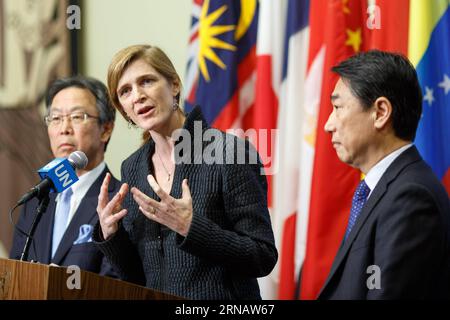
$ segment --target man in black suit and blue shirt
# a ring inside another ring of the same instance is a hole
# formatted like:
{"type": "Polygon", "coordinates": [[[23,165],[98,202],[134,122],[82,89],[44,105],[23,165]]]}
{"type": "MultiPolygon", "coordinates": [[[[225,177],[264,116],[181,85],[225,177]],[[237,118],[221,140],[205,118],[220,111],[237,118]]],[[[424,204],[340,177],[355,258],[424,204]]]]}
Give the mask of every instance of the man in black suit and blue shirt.
{"type": "MultiPolygon", "coordinates": [[[[51,193],[49,206],[43,215],[36,229],[30,249],[29,260],[35,261],[46,264],[52,263],[63,266],[76,265],[84,270],[95,272],[104,275],[115,276],[114,272],[102,254],[91,241],[93,227],[98,221],[96,210],[100,188],[105,175],[109,171],[104,161],[104,154],[113,130],[115,118],[115,109],[110,105],[106,86],[96,79],[79,76],[56,80],[47,91],[46,102],[48,112],[45,120],[47,125],[51,148],[55,157],[66,157],[74,151],[79,150],[84,152],[89,160],[86,169],[76,171],[80,180],[60,194],[51,193]]],[[[18,223],[18,227],[25,232],[29,231],[37,206],[37,200],[34,199],[23,206],[18,223]]],[[[14,234],[13,244],[10,254],[10,258],[19,259],[24,246],[26,237],[16,230],[14,234]]],[[[112,177],[108,192],[112,195],[119,191],[120,183],[112,177]]]]}
{"type": "Polygon", "coordinates": [[[333,109],[325,126],[325,130],[330,133],[333,145],[340,160],[362,171],[365,176],[355,192],[347,229],[341,246],[336,256],[327,279],[319,295],[319,299],[412,299],[449,298],[450,278],[450,207],[448,195],[440,182],[420,156],[413,142],[422,111],[422,95],[415,70],[407,59],[399,55],[374,50],[353,56],[332,69],[340,76],[331,98],[333,109]]]}

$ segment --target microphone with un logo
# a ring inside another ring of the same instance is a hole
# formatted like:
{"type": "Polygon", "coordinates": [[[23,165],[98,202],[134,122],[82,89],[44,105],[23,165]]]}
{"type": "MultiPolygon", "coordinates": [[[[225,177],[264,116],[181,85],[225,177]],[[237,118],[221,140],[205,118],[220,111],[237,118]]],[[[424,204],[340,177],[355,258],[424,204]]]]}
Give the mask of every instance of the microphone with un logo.
{"type": "Polygon", "coordinates": [[[41,181],[21,198],[17,203],[17,206],[21,205],[35,197],[39,198],[50,192],[55,192],[59,193],[65,190],[75,183],[78,179],[75,169],[83,169],[87,166],[88,160],[85,154],[81,151],[76,151],[71,153],[68,158],[56,158],[40,169],[38,171],[41,181]]]}

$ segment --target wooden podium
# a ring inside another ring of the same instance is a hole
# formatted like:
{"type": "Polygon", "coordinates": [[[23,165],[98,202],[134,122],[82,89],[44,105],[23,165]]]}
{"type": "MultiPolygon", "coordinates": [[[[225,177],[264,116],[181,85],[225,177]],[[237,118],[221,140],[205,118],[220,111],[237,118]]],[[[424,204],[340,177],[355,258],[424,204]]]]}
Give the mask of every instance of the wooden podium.
{"type": "Polygon", "coordinates": [[[0,259],[0,300],[50,300],[63,299],[72,300],[76,299],[87,300],[93,299],[124,300],[180,300],[181,298],[133,284],[127,282],[98,275],[94,273],[81,270],[80,274],[80,289],[69,289],[68,283],[74,283],[68,278],[72,276],[76,273],[65,267],[51,266],[42,264],[6,259],[0,259]]]}

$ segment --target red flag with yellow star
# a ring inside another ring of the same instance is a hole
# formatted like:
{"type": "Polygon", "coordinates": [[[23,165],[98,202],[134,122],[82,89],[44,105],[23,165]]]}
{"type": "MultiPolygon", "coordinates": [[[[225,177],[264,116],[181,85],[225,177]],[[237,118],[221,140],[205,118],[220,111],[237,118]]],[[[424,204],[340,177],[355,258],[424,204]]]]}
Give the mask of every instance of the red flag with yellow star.
{"type": "Polygon", "coordinates": [[[310,15],[311,35],[310,39],[309,64],[311,65],[320,61],[321,53],[326,52],[321,68],[323,77],[320,96],[315,97],[320,101],[317,132],[316,150],[312,186],[305,260],[301,271],[300,298],[307,299],[316,298],[327,276],[335,255],[342,240],[348,218],[353,190],[360,179],[360,173],[343,164],[338,160],[330,142],[330,137],[324,131],[323,127],[331,111],[330,96],[338,77],[330,71],[330,68],[357,52],[375,49],[408,54],[409,12],[410,0],[372,0],[320,0],[312,2],[310,15]]]}
{"type": "Polygon", "coordinates": [[[330,96],[339,77],[329,70],[341,61],[362,50],[364,43],[363,35],[367,16],[366,12],[367,6],[366,0],[317,0],[311,1],[310,22],[310,57],[314,57],[319,50],[324,50],[325,54],[323,61],[323,73],[320,97],[316,144],[313,172],[308,229],[305,257],[301,273],[300,294],[300,299],[315,299],[325,281],[344,235],[345,228],[350,210],[352,195],[360,178],[359,171],[352,169],[338,159],[331,143],[330,137],[323,129],[329,115],[332,111],[330,96]]]}

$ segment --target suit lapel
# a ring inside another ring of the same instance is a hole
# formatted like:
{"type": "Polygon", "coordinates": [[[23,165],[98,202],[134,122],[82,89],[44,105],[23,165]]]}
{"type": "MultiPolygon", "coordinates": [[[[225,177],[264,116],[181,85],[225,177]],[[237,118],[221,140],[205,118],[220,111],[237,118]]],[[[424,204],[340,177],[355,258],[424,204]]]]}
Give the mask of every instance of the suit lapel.
{"type": "Polygon", "coordinates": [[[344,260],[350,249],[355,239],[366,222],[373,210],[386,192],[389,184],[399,175],[404,168],[414,162],[422,160],[415,146],[412,147],[404,151],[387,169],[371,194],[354,226],[351,231],[346,241],[341,246],[334,260],[329,274],[321,291],[322,293],[344,260]]]}
{"type": "Polygon", "coordinates": [[[382,185],[378,183],[368,200],[350,233],[346,241],[343,241],[334,260],[329,274],[323,288],[325,288],[328,283],[331,279],[343,261],[351,247],[355,238],[366,221],[372,211],[376,205],[382,197],[386,191],[386,185],[384,182],[382,185]]]}
{"type": "MultiPolygon", "coordinates": [[[[155,144],[151,139],[142,151],[142,158],[138,159],[138,163],[133,168],[137,177],[135,186],[129,185],[130,189],[134,186],[148,196],[160,202],[160,199],[148,183],[147,176],[150,173],[154,172],[150,160],[155,151],[155,144]]],[[[139,209],[130,192],[128,195],[128,207],[129,211],[135,212],[134,219],[139,219],[136,221],[141,221],[145,226],[146,232],[155,237],[161,234],[162,230],[166,230],[169,228],[145,217],[139,209]]],[[[176,167],[173,179],[173,185],[177,178],[177,170],[176,167]]]]}
{"type": "MultiPolygon", "coordinates": [[[[80,226],[84,224],[91,223],[94,221],[97,215],[96,209],[98,200],[98,196],[101,185],[106,174],[109,170],[106,166],[104,170],[91,186],[85,196],[84,196],[63,236],[53,259],[52,262],[58,264],[62,261],[68,252],[72,247],[74,241],[78,238],[80,226]]],[[[115,185],[112,180],[107,191],[112,192],[114,189],[115,185]]]]}
{"type": "MultiPolygon", "coordinates": [[[[145,194],[155,199],[159,199],[150,186],[147,179],[147,175],[152,172],[153,172],[153,168],[150,167],[150,159],[154,152],[155,148],[154,142],[150,140],[150,142],[144,150],[143,154],[144,160],[139,162],[138,167],[139,168],[137,172],[138,176],[138,184],[136,187],[145,194]]],[[[130,188],[134,186],[130,186],[130,188]]]]}

